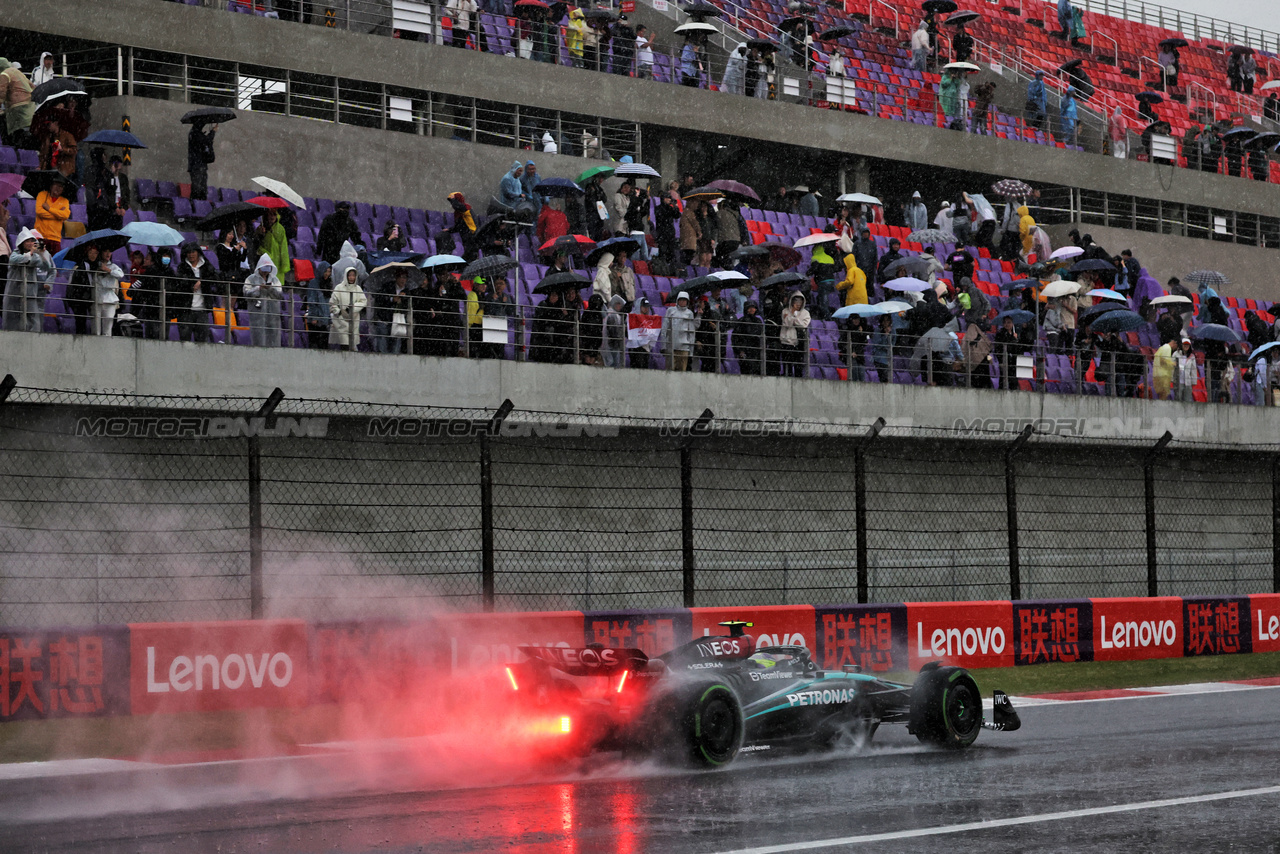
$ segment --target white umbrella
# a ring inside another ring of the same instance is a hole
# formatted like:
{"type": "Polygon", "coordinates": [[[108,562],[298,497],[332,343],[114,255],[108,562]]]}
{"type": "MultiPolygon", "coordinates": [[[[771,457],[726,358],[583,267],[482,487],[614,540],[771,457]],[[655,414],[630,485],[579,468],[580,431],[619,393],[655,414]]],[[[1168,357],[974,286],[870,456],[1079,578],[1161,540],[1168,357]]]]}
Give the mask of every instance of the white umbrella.
{"type": "Polygon", "coordinates": [[[299,194],[283,182],[263,176],[251,179],[253,183],[266,190],[274,193],[299,208],[306,209],[305,201],[299,194]]]}
{"type": "Polygon", "coordinates": [[[830,233],[816,233],[798,239],[794,242],[793,247],[798,249],[804,247],[824,243],[836,242],[840,239],[838,235],[830,233]]]}
{"type": "Polygon", "coordinates": [[[1048,298],[1061,297],[1076,293],[1079,289],[1079,285],[1074,282],[1061,281],[1051,283],[1043,287],[1040,292],[1041,296],[1048,298]]]}
{"type": "Polygon", "coordinates": [[[982,71],[980,67],[972,63],[966,62],[952,62],[943,66],[943,70],[948,71],[956,71],[977,72],[982,71]]]}
{"type": "Polygon", "coordinates": [[[892,280],[885,283],[883,287],[890,290],[921,293],[931,287],[929,283],[913,277],[901,277],[892,280]]]}
{"type": "Polygon", "coordinates": [[[661,178],[660,172],[647,165],[639,163],[618,164],[614,171],[614,176],[629,176],[638,177],[661,178]]]}
{"type": "Polygon", "coordinates": [[[873,196],[861,193],[848,193],[837,196],[836,203],[853,203],[878,205],[882,204],[880,200],[873,196]]]}
{"type": "Polygon", "coordinates": [[[681,34],[691,32],[708,32],[712,33],[717,32],[716,27],[710,24],[701,22],[692,22],[677,26],[673,32],[681,34]]]}
{"type": "Polygon", "coordinates": [[[1269,90],[1273,89],[1280,88],[1280,79],[1269,81],[1261,86],[1261,90],[1269,90]]]}
{"type": "Polygon", "coordinates": [[[906,302],[894,300],[887,300],[875,305],[885,314],[894,314],[911,310],[914,306],[906,302]]]}
{"type": "Polygon", "coordinates": [[[1051,255],[1049,259],[1054,260],[1072,258],[1080,256],[1084,254],[1084,249],[1077,246],[1066,246],[1054,251],[1051,255]]]}
{"type": "Polygon", "coordinates": [[[1150,305],[1188,304],[1189,306],[1193,302],[1190,298],[1178,295],[1164,295],[1156,298],[1150,301],[1150,305]]]}
{"type": "Polygon", "coordinates": [[[710,277],[725,281],[731,281],[748,280],[750,277],[736,270],[721,270],[709,274],[710,277]]]}

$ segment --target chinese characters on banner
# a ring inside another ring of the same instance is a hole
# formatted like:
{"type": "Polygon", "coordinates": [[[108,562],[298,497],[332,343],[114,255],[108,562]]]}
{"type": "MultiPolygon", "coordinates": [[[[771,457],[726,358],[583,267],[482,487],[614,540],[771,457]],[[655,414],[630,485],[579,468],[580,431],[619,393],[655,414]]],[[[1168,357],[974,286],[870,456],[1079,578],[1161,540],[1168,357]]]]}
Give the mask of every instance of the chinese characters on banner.
{"type": "Polygon", "coordinates": [[[127,628],[105,626],[87,629],[0,631],[0,722],[30,719],[116,715],[129,713],[129,673],[127,628]]]}
{"type": "Polygon", "coordinates": [[[1250,601],[1248,597],[1225,597],[1221,598],[1183,598],[1183,621],[1185,645],[1184,656],[1231,654],[1252,651],[1252,633],[1249,626],[1249,607],[1250,601]]]}
{"type": "Polygon", "coordinates": [[[689,611],[682,609],[666,612],[659,611],[645,612],[608,612],[588,613],[584,615],[585,629],[584,634],[586,643],[598,643],[610,648],[638,648],[651,657],[664,653],[690,640],[692,636],[692,618],[689,611]]]}
{"type": "Polygon", "coordinates": [[[819,647],[816,658],[824,669],[836,669],[848,665],[858,665],[864,672],[879,673],[907,669],[906,630],[907,613],[904,605],[852,606],[817,608],[815,617],[816,631],[819,647]]]}
{"type": "Polygon", "coordinates": [[[1093,661],[1092,618],[1091,603],[1087,600],[1073,601],[1014,602],[1014,614],[1015,664],[1022,665],[1057,662],[1093,661]]]}

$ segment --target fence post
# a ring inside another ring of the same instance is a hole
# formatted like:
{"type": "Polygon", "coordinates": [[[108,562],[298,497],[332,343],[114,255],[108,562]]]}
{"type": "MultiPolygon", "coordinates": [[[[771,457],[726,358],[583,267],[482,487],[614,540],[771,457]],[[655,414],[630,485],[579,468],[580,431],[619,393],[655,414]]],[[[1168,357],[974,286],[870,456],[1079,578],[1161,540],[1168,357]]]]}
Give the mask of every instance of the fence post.
{"type": "MultiPolygon", "coordinates": [[[[248,476],[250,579],[250,607],[252,619],[261,619],[263,615],[262,527],[261,506],[261,480],[260,441],[254,430],[248,438],[248,476]]],[[[256,417],[265,425],[285,395],[278,386],[271,393],[257,412],[256,417]]]]}
{"type": "Polygon", "coordinates": [[[1021,599],[1020,559],[1018,541],[1017,492],[1015,454],[1029,439],[1034,432],[1033,425],[1027,425],[1021,433],[1006,448],[1004,455],[1004,469],[1005,477],[1010,593],[1010,598],[1014,601],[1021,599]]]}
{"type": "MultiPolygon", "coordinates": [[[[1273,593],[1280,593],[1280,455],[1273,457],[1272,468],[1272,481],[1273,561],[1273,593]]],[[[6,376],[6,380],[12,378],[6,376]]]]}
{"type": "Polygon", "coordinates": [[[1144,455],[1144,476],[1145,522],[1147,561],[1147,596],[1157,597],[1158,577],[1155,522],[1154,470],[1155,458],[1169,443],[1173,438],[1171,432],[1166,431],[1156,443],[1144,455]]]}
{"type": "Polygon", "coordinates": [[[886,423],[883,417],[878,417],[862,440],[855,446],[855,501],[857,600],[859,604],[866,604],[869,600],[868,540],[866,525],[866,493],[865,450],[876,438],[886,423]]]}
{"type": "MultiPolygon", "coordinates": [[[[683,607],[690,608],[695,606],[696,570],[694,547],[692,470],[692,450],[689,438],[680,446],[681,506],[682,557],[683,575],[683,607]]],[[[714,413],[707,407],[690,428],[691,436],[709,435],[714,413]]]]}
{"type": "Polygon", "coordinates": [[[485,430],[480,432],[480,481],[482,572],[482,604],[484,612],[494,611],[495,593],[495,579],[492,468],[490,437],[499,431],[502,423],[515,406],[510,399],[504,399],[490,420],[485,430]]]}

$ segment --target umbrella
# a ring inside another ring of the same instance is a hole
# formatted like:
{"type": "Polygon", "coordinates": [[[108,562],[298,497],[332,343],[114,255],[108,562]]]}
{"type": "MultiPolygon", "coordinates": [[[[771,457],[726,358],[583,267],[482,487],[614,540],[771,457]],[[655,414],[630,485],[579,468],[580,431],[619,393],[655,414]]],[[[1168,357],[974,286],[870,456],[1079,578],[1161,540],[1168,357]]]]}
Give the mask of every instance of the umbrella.
{"type": "Polygon", "coordinates": [[[541,0],[519,0],[515,3],[514,10],[517,16],[526,18],[546,13],[549,9],[549,5],[541,0]]]}
{"type": "Polygon", "coordinates": [[[1033,192],[1033,188],[1029,185],[1022,181],[1017,179],[1002,179],[991,186],[994,193],[1008,197],[1024,198],[1028,196],[1033,192]]]}
{"type": "Polygon", "coordinates": [[[840,195],[836,199],[836,203],[844,203],[865,204],[878,205],[882,204],[880,200],[873,196],[861,193],[848,193],[840,195]]]}
{"type": "Polygon", "coordinates": [[[995,321],[1001,324],[1006,317],[1012,319],[1015,325],[1021,325],[1036,320],[1036,315],[1032,312],[1020,309],[1012,309],[1001,312],[995,316],[995,321]]]}
{"type": "Polygon", "coordinates": [[[1079,69],[1084,62],[1083,58],[1075,58],[1066,62],[1059,66],[1059,71],[1068,73],[1075,70],[1079,69]]]}
{"type": "Polygon", "coordinates": [[[637,177],[660,178],[660,173],[652,167],[641,163],[627,163],[616,166],[614,170],[614,175],[622,177],[631,176],[637,177]]]}
{"type": "Polygon", "coordinates": [[[722,10],[713,4],[705,2],[696,2],[682,7],[683,11],[692,17],[699,20],[704,17],[718,17],[723,14],[722,10]]]}
{"type": "Polygon", "coordinates": [[[876,304],[883,314],[895,314],[911,310],[914,306],[903,301],[891,300],[886,300],[876,304]]]}
{"type": "Polygon", "coordinates": [[[559,251],[563,251],[573,254],[582,255],[589,251],[595,246],[595,242],[582,235],[571,234],[557,237],[544,243],[539,249],[539,253],[547,254],[559,251]]]}
{"type": "Polygon", "coordinates": [[[26,176],[14,173],[5,173],[0,175],[0,202],[5,201],[21,190],[26,176]]]}
{"type": "Polygon", "coordinates": [[[306,209],[305,199],[285,183],[265,176],[260,176],[251,179],[253,183],[265,190],[281,197],[300,209],[306,209]]]}
{"type": "Polygon", "coordinates": [[[1223,138],[1244,137],[1251,138],[1259,132],[1247,127],[1236,127],[1222,134],[1223,138]]]}
{"type": "Polygon", "coordinates": [[[610,9],[604,8],[593,8],[584,11],[584,19],[589,21],[594,20],[600,20],[610,22],[617,21],[619,17],[618,13],[610,9]]]}
{"type": "Polygon", "coordinates": [[[927,12],[931,12],[941,14],[948,14],[956,11],[958,7],[956,3],[951,0],[926,0],[921,5],[922,9],[927,12]]]}
{"type": "Polygon", "coordinates": [[[1280,79],[1269,81],[1261,85],[1260,90],[1269,90],[1273,89],[1280,88],[1280,79]]]}
{"type": "Polygon", "coordinates": [[[765,38],[752,38],[747,40],[748,47],[760,51],[776,51],[780,48],[777,43],[765,38]]]}
{"type": "Polygon", "coordinates": [[[692,299],[710,291],[725,286],[724,281],[710,274],[686,280],[683,284],[679,286],[679,290],[687,292],[692,299]]]}
{"type": "Polygon", "coordinates": [[[918,256],[905,256],[885,266],[885,274],[900,276],[919,276],[928,277],[931,266],[929,262],[918,256]]]}
{"type": "Polygon", "coordinates": [[[912,277],[904,276],[886,282],[883,287],[888,290],[920,293],[927,290],[931,287],[928,282],[912,277]]]}
{"type": "Polygon", "coordinates": [[[1105,299],[1118,300],[1127,302],[1127,298],[1123,294],[1111,289],[1101,288],[1097,288],[1087,292],[1086,296],[1105,299]]]}
{"type": "Polygon", "coordinates": [[[1251,353],[1248,358],[1251,361],[1265,354],[1271,349],[1280,347],[1280,341],[1273,341],[1262,345],[1251,353]]]}
{"type": "Polygon", "coordinates": [[[824,41],[837,40],[851,35],[855,32],[851,27],[837,26],[824,31],[818,34],[818,39],[824,41]]]}
{"type": "Polygon", "coordinates": [[[1038,288],[1041,284],[1037,279],[1025,278],[1000,284],[1000,290],[1010,293],[1027,288],[1038,288]]]}
{"type": "Polygon", "coordinates": [[[975,64],[968,62],[952,62],[943,66],[944,71],[980,72],[981,68],[975,64]]]}
{"type": "Polygon", "coordinates": [[[864,304],[855,304],[842,307],[832,314],[832,318],[837,319],[845,319],[851,316],[866,317],[879,316],[886,313],[882,307],[883,304],[872,305],[864,304]]]}
{"type": "Polygon", "coordinates": [[[722,191],[724,194],[756,201],[760,201],[758,194],[751,188],[743,183],[727,179],[721,179],[707,184],[707,189],[722,191]]]}
{"type": "Polygon", "coordinates": [[[1163,120],[1158,120],[1148,125],[1144,130],[1143,135],[1152,134],[1169,134],[1172,130],[1171,124],[1163,120]]]}
{"type": "Polygon", "coordinates": [[[1083,255],[1085,250],[1081,247],[1075,246],[1066,246],[1054,251],[1050,256],[1051,260],[1069,259],[1083,255]]]}
{"type": "Polygon", "coordinates": [[[1179,37],[1173,37],[1171,38],[1167,38],[1159,42],[1159,46],[1166,49],[1187,47],[1190,43],[1186,40],[1179,37]]]}
{"type": "Polygon", "coordinates": [[[785,269],[789,269],[799,264],[802,259],[800,253],[792,248],[780,243],[773,241],[758,245],[767,250],[770,258],[785,269]]]}
{"type": "Polygon", "coordinates": [[[496,254],[483,257],[469,264],[462,272],[462,278],[471,279],[479,277],[488,278],[499,276],[504,273],[519,266],[519,262],[506,255],[496,254]]]}
{"type": "Polygon", "coordinates": [[[232,109],[213,107],[204,107],[189,112],[182,116],[181,123],[200,126],[212,123],[222,123],[236,119],[236,114],[232,109]]]}
{"type": "Polygon", "coordinates": [[[708,200],[717,199],[725,195],[722,191],[706,186],[702,186],[694,189],[681,196],[685,200],[701,199],[708,200]]]}
{"type": "Polygon", "coordinates": [[[816,233],[797,239],[792,246],[797,249],[804,247],[825,243],[838,242],[840,238],[838,235],[831,233],[816,233]]]}
{"type": "Polygon", "coordinates": [[[1228,51],[1234,54],[1252,54],[1255,52],[1253,48],[1245,45],[1232,45],[1228,47],[1228,51]]]}
{"type": "Polygon", "coordinates": [[[1140,103],[1144,103],[1153,105],[1162,103],[1164,99],[1162,95],[1158,93],[1150,91],[1145,91],[1135,95],[1135,99],[1140,103]]]}
{"type": "Polygon", "coordinates": [[[579,174],[575,180],[579,184],[584,184],[592,180],[598,176],[608,177],[614,174],[614,167],[601,165],[588,168],[579,174]]]}
{"type": "Polygon", "coordinates": [[[1262,132],[1247,142],[1247,147],[1260,150],[1274,147],[1278,143],[1280,143],[1280,133],[1270,132],[1262,132]]]}
{"type": "Polygon", "coordinates": [[[409,262],[393,262],[374,268],[368,275],[363,284],[366,291],[371,292],[378,291],[390,284],[397,278],[398,271],[404,271],[409,277],[409,287],[414,288],[418,287],[423,283],[424,277],[422,270],[409,262]]]}
{"type": "Polygon", "coordinates": [[[560,178],[550,178],[542,181],[533,188],[537,193],[551,197],[566,197],[570,195],[581,195],[585,192],[578,184],[568,179],[560,178]]]}
{"type": "Polygon", "coordinates": [[[1119,309],[1104,314],[1091,324],[1092,330],[1098,332],[1124,332],[1133,331],[1142,327],[1145,322],[1139,314],[1125,309],[1119,309]]]}
{"type": "Polygon", "coordinates": [[[951,243],[955,242],[954,236],[935,228],[927,228],[909,233],[907,240],[923,244],[946,243],[951,243]]]}
{"type": "Polygon", "coordinates": [[[214,210],[196,223],[200,229],[212,231],[230,225],[243,219],[253,219],[263,214],[263,208],[255,204],[244,202],[239,202],[225,205],[214,210]]]}
{"type": "Polygon", "coordinates": [[[53,257],[55,261],[69,261],[77,263],[85,260],[85,253],[90,246],[95,246],[102,252],[110,253],[127,245],[130,241],[129,235],[113,229],[102,229],[86,233],[71,246],[62,250],[53,257]]]}
{"type": "Polygon", "coordinates": [[[793,16],[784,19],[778,23],[777,29],[781,31],[788,31],[802,24],[806,27],[807,33],[811,34],[816,31],[816,24],[812,19],[805,16],[793,16]]]}
{"type": "Polygon", "coordinates": [[[111,146],[119,146],[146,149],[146,145],[130,132],[119,130],[100,130],[90,135],[83,140],[84,143],[93,143],[111,146]]]}
{"type": "Polygon", "coordinates": [[[245,201],[244,203],[256,205],[265,209],[283,209],[289,207],[289,202],[284,198],[277,196],[257,196],[245,201]]]}
{"type": "Polygon", "coordinates": [[[64,77],[56,77],[35,87],[30,93],[30,102],[42,106],[56,99],[69,96],[90,97],[81,84],[72,78],[64,77]]]}
{"type": "Polygon", "coordinates": [[[1212,340],[1230,343],[1240,343],[1244,336],[1227,326],[1210,323],[1196,326],[1191,329],[1191,338],[1199,340],[1212,340]]]}
{"type": "Polygon", "coordinates": [[[722,281],[744,281],[750,279],[748,276],[736,270],[731,269],[712,272],[709,275],[722,281]]]}
{"type": "Polygon", "coordinates": [[[1157,305],[1172,305],[1179,304],[1191,305],[1193,301],[1190,298],[1178,295],[1165,295],[1151,300],[1149,304],[1154,306],[1157,305]]]}
{"type": "Polygon", "coordinates": [[[701,32],[713,33],[718,31],[715,26],[701,21],[694,21],[678,26],[673,31],[678,34],[687,34],[701,32]]]}
{"type": "Polygon", "coordinates": [[[130,243],[156,247],[180,245],[185,239],[181,233],[167,225],[156,222],[135,221],[127,224],[120,231],[130,237],[130,243]]]}
{"type": "Polygon", "coordinates": [[[806,277],[798,273],[789,271],[774,274],[763,281],[761,289],[769,289],[775,287],[790,285],[800,285],[808,281],[806,277]]]}
{"type": "Polygon", "coordinates": [[[766,245],[744,245],[734,250],[729,254],[728,258],[733,261],[737,261],[752,258],[765,257],[769,255],[770,251],[766,245]]]}
{"type": "Polygon", "coordinates": [[[1089,272],[1114,272],[1115,268],[1113,265],[1100,259],[1089,259],[1078,262],[1069,268],[1068,272],[1072,273],[1089,272]]]}
{"type": "Polygon", "coordinates": [[[615,254],[622,251],[633,253],[639,248],[638,240],[630,237],[615,237],[599,242],[585,257],[586,266],[592,267],[596,266],[603,255],[607,252],[615,254]]]}
{"type": "Polygon", "coordinates": [[[427,258],[421,262],[420,266],[423,270],[457,266],[464,269],[468,262],[464,258],[450,254],[437,254],[427,258]]]}
{"type": "Polygon", "coordinates": [[[532,291],[536,294],[545,294],[555,291],[561,291],[571,287],[575,287],[580,290],[591,286],[591,281],[580,274],[568,271],[564,271],[546,276],[532,291]]]}
{"type": "Polygon", "coordinates": [[[980,18],[982,14],[972,11],[967,10],[957,12],[949,16],[944,22],[950,26],[957,26],[969,23],[980,18]]]}
{"type": "Polygon", "coordinates": [[[1051,283],[1043,287],[1040,292],[1041,296],[1047,298],[1054,298],[1066,296],[1076,293],[1080,286],[1074,282],[1060,281],[1051,283]]]}
{"type": "Polygon", "coordinates": [[[1216,288],[1232,283],[1228,276],[1217,271],[1207,270],[1196,270],[1186,275],[1183,279],[1198,286],[1202,285],[1208,287],[1216,288]]]}
{"type": "Polygon", "coordinates": [[[34,197],[41,192],[49,189],[51,185],[57,181],[61,181],[67,189],[63,193],[63,197],[75,195],[74,189],[76,185],[74,181],[64,176],[57,169],[32,171],[26,175],[21,187],[23,191],[34,197]]]}
{"type": "Polygon", "coordinates": [[[933,327],[921,335],[917,342],[916,350],[921,351],[926,347],[936,352],[948,352],[953,340],[951,333],[940,327],[933,327]]]}
{"type": "Polygon", "coordinates": [[[790,192],[802,194],[806,194],[810,191],[807,185],[801,184],[797,184],[791,188],[790,192]]]}

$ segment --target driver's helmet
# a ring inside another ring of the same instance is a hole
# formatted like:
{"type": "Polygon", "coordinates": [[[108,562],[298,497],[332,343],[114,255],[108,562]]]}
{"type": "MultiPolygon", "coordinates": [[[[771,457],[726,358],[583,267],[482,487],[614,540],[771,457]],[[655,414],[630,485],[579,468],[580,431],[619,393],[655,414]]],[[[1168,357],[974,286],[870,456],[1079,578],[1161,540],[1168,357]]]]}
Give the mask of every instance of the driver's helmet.
{"type": "Polygon", "coordinates": [[[779,661],[788,660],[792,657],[788,655],[757,652],[749,656],[748,660],[763,668],[773,668],[779,661]]]}

